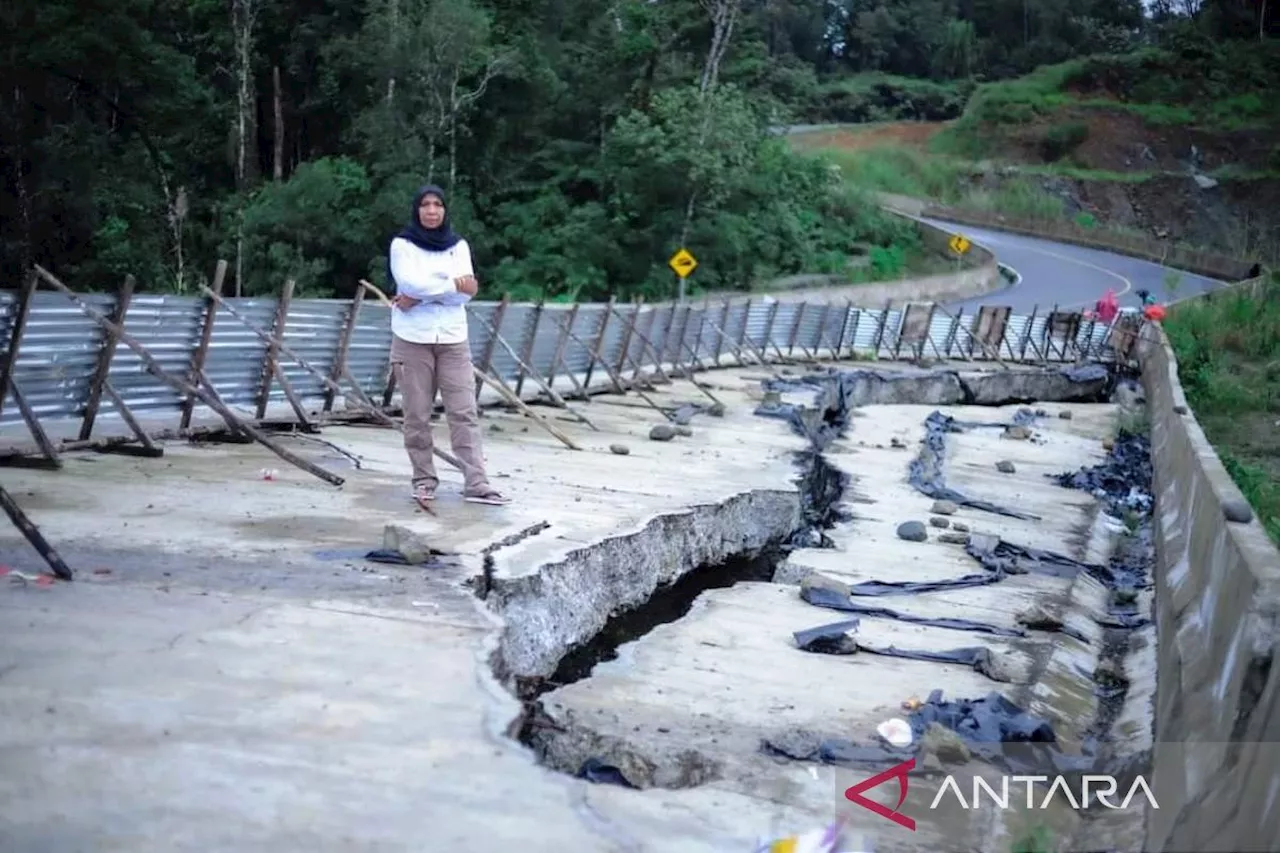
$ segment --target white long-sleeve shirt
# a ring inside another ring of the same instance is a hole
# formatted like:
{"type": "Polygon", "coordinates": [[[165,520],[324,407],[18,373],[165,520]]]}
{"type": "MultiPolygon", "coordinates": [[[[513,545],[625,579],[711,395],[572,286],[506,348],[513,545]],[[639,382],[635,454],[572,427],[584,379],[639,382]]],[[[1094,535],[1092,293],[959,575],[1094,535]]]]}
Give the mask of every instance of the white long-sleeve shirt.
{"type": "Polygon", "coordinates": [[[456,290],[455,278],[474,274],[469,244],[463,239],[446,251],[427,251],[398,236],[391,241],[389,258],[391,273],[396,285],[396,292],[423,301],[406,311],[393,307],[391,313],[392,331],[395,336],[412,343],[457,343],[468,340],[468,325],[465,305],[472,297],[456,290]]]}

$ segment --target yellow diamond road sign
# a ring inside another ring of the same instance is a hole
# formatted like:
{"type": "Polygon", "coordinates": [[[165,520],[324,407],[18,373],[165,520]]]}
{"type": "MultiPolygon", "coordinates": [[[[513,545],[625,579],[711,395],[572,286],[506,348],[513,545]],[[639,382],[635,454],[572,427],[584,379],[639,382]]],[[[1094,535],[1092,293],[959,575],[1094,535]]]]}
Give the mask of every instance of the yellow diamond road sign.
{"type": "Polygon", "coordinates": [[[697,262],[693,255],[686,249],[682,248],[673,255],[669,261],[669,265],[680,278],[686,278],[697,267],[697,262]]]}
{"type": "Polygon", "coordinates": [[[953,252],[960,255],[967,253],[971,245],[970,241],[964,236],[959,234],[955,234],[950,238],[949,245],[953,252]]]}

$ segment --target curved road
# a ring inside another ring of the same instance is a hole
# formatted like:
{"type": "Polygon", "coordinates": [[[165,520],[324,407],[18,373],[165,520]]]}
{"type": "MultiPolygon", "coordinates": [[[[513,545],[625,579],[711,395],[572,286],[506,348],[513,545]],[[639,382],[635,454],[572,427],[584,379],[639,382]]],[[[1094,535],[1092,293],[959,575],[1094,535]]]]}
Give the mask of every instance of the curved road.
{"type": "Polygon", "coordinates": [[[1147,261],[1103,251],[925,218],[930,224],[962,234],[992,250],[1000,262],[1015,269],[1022,277],[1018,284],[982,296],[955,302],[948,307],[969,308],[985,304],[1009,305],[1017,313],[1029,313],[1036,305],[1046,311],[1056,304],[1060,310],[1089,309],[1109,288],[1115,291],[1122,307],[1137,307],[1140,301],[1135,292],[1146,288],[1161,302],[1171,302],[1221,287],[1225,282],[1169,268],[1147,261]],[[1172,272],[1178,277],[1176,288],[1172,292],[1166,282],[1172,272]]]}

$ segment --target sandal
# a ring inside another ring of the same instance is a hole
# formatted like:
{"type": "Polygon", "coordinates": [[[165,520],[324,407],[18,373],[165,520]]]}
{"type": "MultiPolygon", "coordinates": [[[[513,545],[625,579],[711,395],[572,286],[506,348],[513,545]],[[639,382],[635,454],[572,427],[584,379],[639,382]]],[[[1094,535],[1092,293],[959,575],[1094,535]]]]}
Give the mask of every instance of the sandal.
{"type": "Polygon", "coordinates": [[[413,499],[421,506],[425,507],[436,499],[435,490],[435,486],[424,483],[415,486],[412,493],[413,499]]]}
{"type": "Polygon", "coordinates": [[[503,495],[495,489],[487,486],[484,490],[464,495],[464,500],[468,502],[490,505],[505,505],[511,503],[511,499],[503,495]]]}

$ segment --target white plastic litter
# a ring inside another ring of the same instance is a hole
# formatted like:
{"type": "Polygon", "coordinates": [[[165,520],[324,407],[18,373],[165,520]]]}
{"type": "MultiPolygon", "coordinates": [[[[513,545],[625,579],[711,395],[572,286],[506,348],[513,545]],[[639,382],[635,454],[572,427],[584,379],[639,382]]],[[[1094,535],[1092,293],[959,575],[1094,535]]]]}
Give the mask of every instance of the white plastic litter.
{"type": "Polygon", "coordinates": [[[894,747],[907,747],[913,742],[913,734],[910,724],[899,718],[892,718],[880,724],[877,728],[877,733],[894,747]]]}

